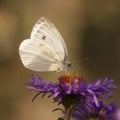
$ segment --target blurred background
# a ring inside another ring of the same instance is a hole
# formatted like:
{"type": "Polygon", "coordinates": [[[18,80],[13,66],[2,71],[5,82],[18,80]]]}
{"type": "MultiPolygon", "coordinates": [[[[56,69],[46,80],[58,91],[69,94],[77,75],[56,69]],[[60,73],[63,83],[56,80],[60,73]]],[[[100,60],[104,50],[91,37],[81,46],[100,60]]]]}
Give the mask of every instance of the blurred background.
{"type": "MultiPolygon", "coordinates": [[[[24,68],[19,58],[18,49],[20,42],[25,39],[29,37],[33,26],[38,19],[42,16],[49,18],[56,26],[59,30],[63,37],[66,43],[68,49],[69,55],[69,60],[73,62],[73,70],[78,73],[85,78],[88,82],[92,82],[96,80],[96,79],[108,77],[114,79],[116,84],[119,86],[120,82],[120,57],[119,53],[120,49],[120,1],[116,0],[112,0],[98,1],[94,0],[90,1],[86,0],[73,0],[69,1],[61,0],[19,0],[21,1],[13,0],[0,0],[0,120],[56,120],[60,113],[58,112],[51,112],[57,105],[53,104],[51,99],[48,99],[46,96],[44,99],[40,99],[40,97],[33,102],[31,101],[34,94],[29,94],[25,88],[25,84],[30,78],[33,72],[24,68]],[[89,60],[83,60],[87,58],[89,60]]],[[[39,73],[45,80],[49,80],[56,81],[58,76],[55,72],[46,72],[44,73],[39,73]]],[[[115,102],[120,106],[119,95],[120,88],[115,91],[115,94],[111,100],[115,102]]]]}

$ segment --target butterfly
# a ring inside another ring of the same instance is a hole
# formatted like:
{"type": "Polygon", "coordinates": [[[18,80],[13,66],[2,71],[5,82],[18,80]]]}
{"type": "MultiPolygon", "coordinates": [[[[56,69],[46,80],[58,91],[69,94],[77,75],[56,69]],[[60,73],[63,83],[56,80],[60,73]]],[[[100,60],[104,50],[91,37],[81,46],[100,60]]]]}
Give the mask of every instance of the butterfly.
{"type": "Polygon", "coordinates": [[[33,71],[66,71],[71,65],[71,63],[67,60],[67,56],[68,54],[66,45],[61,35],[58,31],[54,24],[48,19],[44,17],[41,17],[36,23],[33,27],[30,37],[31,38],[22,41],[19,47],[19,52],[20,58],[24,66],[29,69],[33,71]]]}

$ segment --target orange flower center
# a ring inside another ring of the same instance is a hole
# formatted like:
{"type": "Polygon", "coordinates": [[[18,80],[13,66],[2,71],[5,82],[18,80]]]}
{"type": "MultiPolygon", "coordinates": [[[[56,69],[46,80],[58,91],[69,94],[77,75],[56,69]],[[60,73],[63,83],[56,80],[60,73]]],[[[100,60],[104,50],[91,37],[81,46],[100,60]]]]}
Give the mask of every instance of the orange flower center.
{"type": "Polygon", "coordinates": [[[66,83],[70,85],[70,86],[73,84],[74,80],[78,79],[76,80],[78,80],[77,85],[78,87],[80,84],[82,80],[83,82],[83,78],[81,77],[77,74],[71,74],[65,73],[65,74],[59,77],[59,79],[58,79],[61,84],[65,85],[66,83]]]}

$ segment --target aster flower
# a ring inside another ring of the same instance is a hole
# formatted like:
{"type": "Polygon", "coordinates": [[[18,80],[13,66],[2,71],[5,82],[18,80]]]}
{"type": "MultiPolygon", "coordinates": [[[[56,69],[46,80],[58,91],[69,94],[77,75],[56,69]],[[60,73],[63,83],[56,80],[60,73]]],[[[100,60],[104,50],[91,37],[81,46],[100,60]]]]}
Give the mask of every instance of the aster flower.
{"type": "Polygon", "coordinates": [[[87,85],[86,93],[88,98],[87,100],[89,101],[87,102],[90,106],[91,104],[92,98],[93,100],[97,106],[98,104],[98,100],[101,99],[106,99],[111,97],[112,95],[112,94],[111,90],[117,88],[115,84],[113,84],[113,80],[107,78],[106,77],[104,81],[101,79],[98,80],[93,83],[87,85]],[[90,100],[90,104],[89,102],[90,100]]]}
{"type": "Polygon", "coordinates": [[[66,74],[58,78],[59,82],[55,83],[50,82],[50,83],[47,82],[41,79],[39,76],[37,77],[33,75],[32,78],[32,80],[27,83],[27,88],[33,92],[38,93],[35,95],[42,94],[42,97],[46,95],[47,94],[49,94],[48,97],[54,97],[52,98],[56,101],[54,102],[60,102],[58,103],[64,102],[64,99],[68,99],[68,97],[79,99],[85,95],[83,94],[82,96],[82,91],[85,91],[86,87],[87,87],[85,82],[84,79],[75,74],[74,75],[66,74]],[[81,93],[81,97],[80,95],[81,93]]]}
{"type": "MultiPolygon", "coordinates": [[[[111,97],[111,90],[117,87],[112,83],[114,81],[107,79],[105,79],[102,83],[102,80],[98,80],[95,82],[91,84],[87,84],[85,80],[83,78],[76,74],[71,74],[65,73],[65,74],[59,77],[58,79],[59,81],[55,83],[50,82],[50,83],[43,80],[38,76],[37,77],[33,75],[32,78],[32,80],[27,83],[27,88],[33,92],[37,93],[36,94],[33,99],[34,100],[37,96],[41,94],[43,98],[46,95],[48,95],[48,97],[52,97],[54,101],[54,102],[58,102],[58,104],[62,104],[65,108],[65,110],[63,110],[59,108],[57,108],[54,110],[52,111],[58,110],[62,110],[62,111],[65,115],[65,119],[68,120],[70,120],[71,115],[74,111],[78,105],[82,105],[82,104],[86,106],[92,107],[92,106],[91,102],[95,102],[94,103],[97,107],[99,106],[99,102],[101,99],[105,99],[111,97]]],[[[63,118],[59,118],[59,119],[63,119],[64,120],[63,118]]]]}
{"type": "Polygon", "coordinates": [[[73,111],[75,112],[71,115],[78,120],[120,120],[119,111],[120,111],[117,106],[113,103],[111,103],[107,105],[105,105],[104,101],[99,101],[99,105],[97,107],[95,103],[91,101],[91,105],[92,107],[84,105],[81,104],[76,107],[76,111],[73,111]]]}

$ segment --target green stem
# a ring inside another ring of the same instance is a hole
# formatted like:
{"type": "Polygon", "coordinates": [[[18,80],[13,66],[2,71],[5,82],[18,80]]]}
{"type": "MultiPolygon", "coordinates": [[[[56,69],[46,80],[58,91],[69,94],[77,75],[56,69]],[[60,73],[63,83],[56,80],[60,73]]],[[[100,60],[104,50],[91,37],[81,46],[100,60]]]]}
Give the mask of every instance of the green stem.
{"type": "Polygon", "coordinates": [[[66,115],[64,120],[70,120],[71,116],[72,108],[73,110],[72,106],[66,110],[66,115]]]}
{"type": "Polygon", "coordinates": [[[70,120],[70,110],[68,108],[66,112],[65,120],[70,120]]]}

